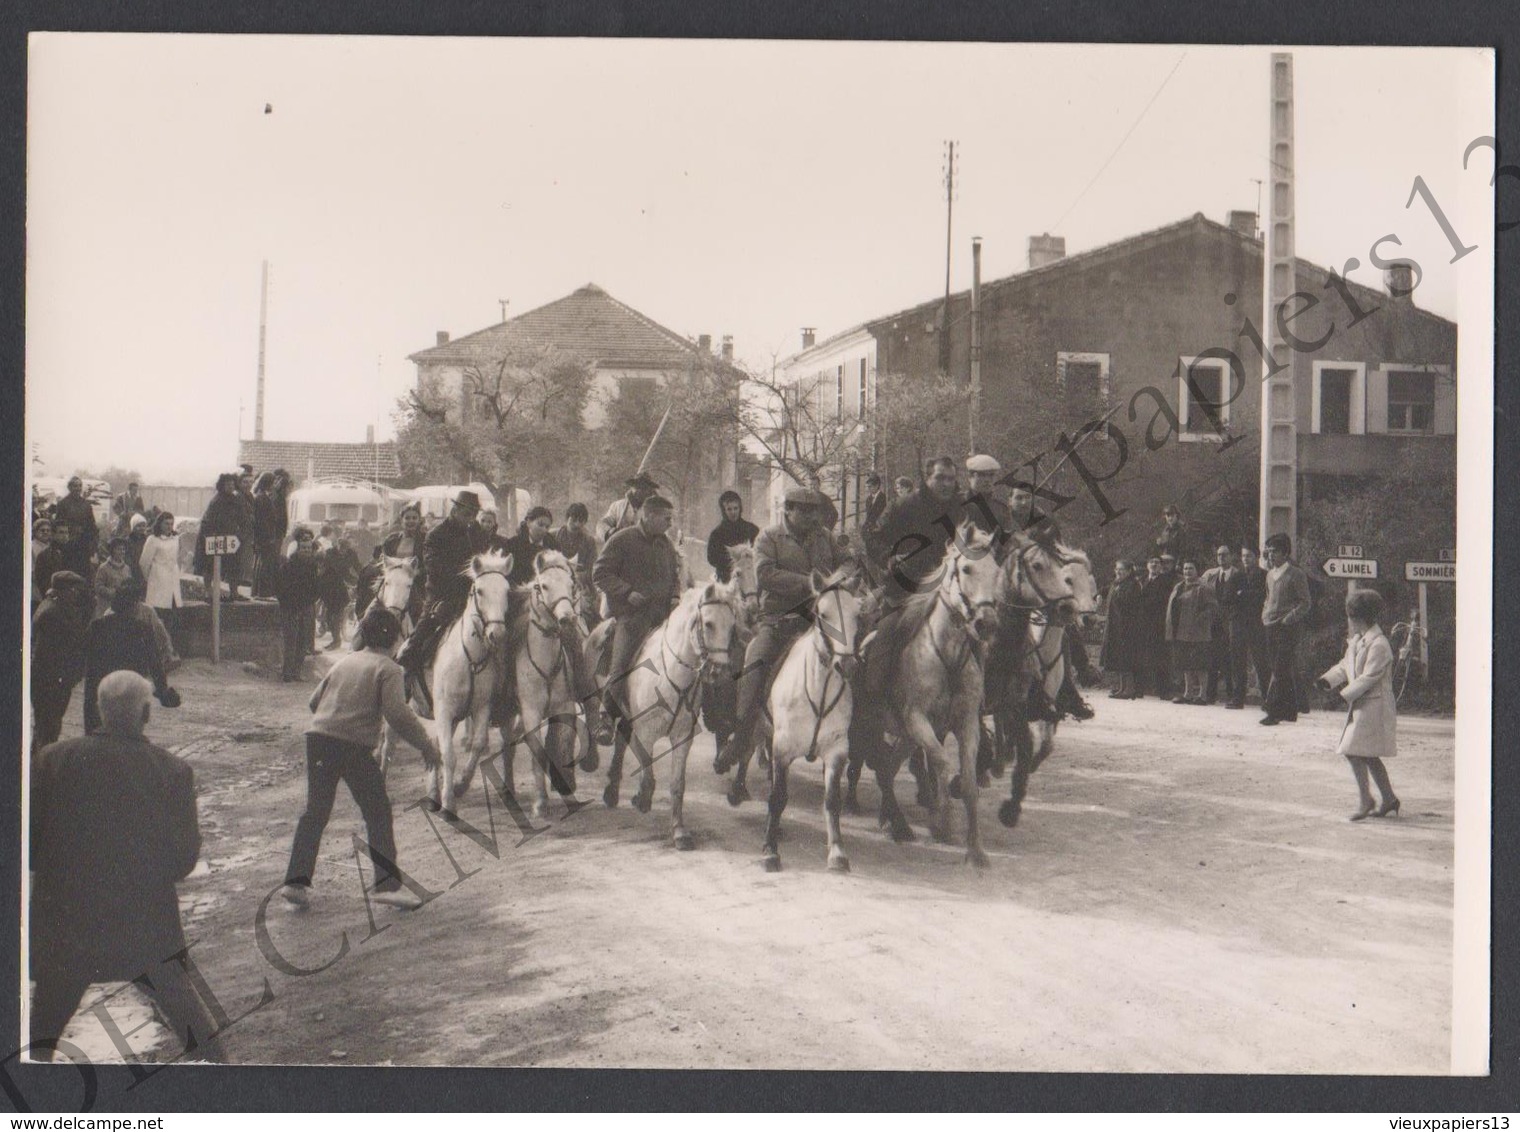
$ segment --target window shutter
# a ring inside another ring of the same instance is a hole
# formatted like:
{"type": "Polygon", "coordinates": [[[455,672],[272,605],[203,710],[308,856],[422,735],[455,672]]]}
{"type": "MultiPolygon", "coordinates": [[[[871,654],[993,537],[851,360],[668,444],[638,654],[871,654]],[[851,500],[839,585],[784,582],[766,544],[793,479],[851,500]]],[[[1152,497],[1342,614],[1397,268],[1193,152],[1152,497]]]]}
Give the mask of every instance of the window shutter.
{"type": "Polygon", "coordinates": [[[1435,435],[1456,435],[1456,382],[1454,376],[1448,371],[1438,371],[1433,374],[1435,399],[1433,419],[1435,435]]]}
{"type": "Polygon", "coordinates": [[[1388,370],[1380,365],[1368,371],[1366,400],[1367,416],[1367,433],[1372,434],[1385,434],[1388,430],[1388,370]]]}

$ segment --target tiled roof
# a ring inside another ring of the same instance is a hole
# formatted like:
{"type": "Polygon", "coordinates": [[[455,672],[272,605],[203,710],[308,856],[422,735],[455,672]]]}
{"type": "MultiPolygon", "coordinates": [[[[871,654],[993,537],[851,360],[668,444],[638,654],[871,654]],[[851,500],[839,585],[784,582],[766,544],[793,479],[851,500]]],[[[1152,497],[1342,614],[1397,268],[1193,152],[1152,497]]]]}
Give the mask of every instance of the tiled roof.
{"type": "Polygon", "coordinates": [[[351,443],[242,440],[239,447],[239,462],[252,465],[255,476],[283,466],[298,484],[307,479],[309,463],[317,480],[351,479],[383,482],[398,479],[401,473],[395,445],[391,442],[370,443],[351,443]]]}
{"type": "Polygon", "coordinates": [[[614,298],[596,284],[588,284],[569,295],[494,326],[410,355],[410,360],[419,363],[469,363],[500,355],[504,348],[527,342],[553,346],[601,367],[637,369],[684,369],[701,350],[700,345],[670,330],[614,298]]]}

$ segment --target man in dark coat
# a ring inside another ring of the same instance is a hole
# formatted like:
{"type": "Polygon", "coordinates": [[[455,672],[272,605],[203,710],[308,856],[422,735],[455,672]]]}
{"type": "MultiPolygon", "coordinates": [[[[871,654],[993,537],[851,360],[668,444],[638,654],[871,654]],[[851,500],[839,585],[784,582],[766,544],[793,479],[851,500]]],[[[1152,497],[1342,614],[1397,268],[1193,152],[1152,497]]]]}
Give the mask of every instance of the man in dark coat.
{"type": "Polygon", "coordinates": [[[283,643],[282,664],[282,681],[291,683],[300,679],[302,662],[313,646],[315,633],[315,604],[320,595],[320,588],[314,536],[306,527],[296,527],[295,532],[295,548],[290,557],[282,562],[276,581],[276,595],[279,601],[283,643]]]}
{"type": "Polygon", "coordinates": [[[1176,579],[1164,570],[1160,556],[1154,556],[1147,560],[1147,577],[1142,583],[1142,597],[1143,621],[1141,650],[1142,660],[1141,670],[1147,674],[1147,681],[1137,682],[1136,699],[1144,696],[1143,683],[1148,683],[1158,697],[1168,700],[1171,696],[1170,667],[1166,635],[1166,611],[1176,579]]]}
{"type": "Polygon", "coordinates": [[[1225,706],[1234,709],[1243,709],[1250,668],[1254,669],[1258,687],[1264,696],[1269,683],[1270,667],[1266,651],[1261,614],[1266,598],[1266,572],[1260,567],[1259,552],[1254,544],[1247,542],[1240,548],[1241,560],[1240,578],[1235,603],[1230,612],[1230,643],[1234,696],[1225,706]]]}
{"type": "Polygon", "coordinates": [[[48,1062],[89,984],[130,980],[153,997],[182,1044],[187,1060],[225,1061],[213,1019],[198,996],[181,956],[186,948],[175,884],[193,870],[201,849],[193,771],[183,761],[150,743],[142,732],[150,717],[149,682],[133,672],[115,671],[99,687],[102,728],[96,733],[50,746],[38,754],[31,780],[31,830],[30,973],[35,982],[31,1014],[31,1056],[48,1062]]]}
{"type": "Polygon", "coordinates": [[[143,588],[131,579],[119,586],[111,602],[111,612],[93,621],[87,629],[84,680],[84,722],[87,733],[100,728],[101,720],[97,701],[99,684],[110,673],[123,669],[133,671],[151,680],[154,694],[165,707],[176,707],[179,703],[178,694],[167,682],[162,658],[150,624],[140,617],[140,608],[144,594],[143,588]]]}
{"type": "Polygon", "coordinates": [[[66,496],[58,501],[55,514],[55,521],[64,521],[69,525],[72,541],[72,551],[66,555],[66,567],[88,579],[97,547],[99,533],[93,508],[88,500],[82,495],[83,483],[79,476],[69,478],[66,496]]]}
{"type": "Polygon", "coordinates": [[[1135,675],[1143,660],[1146,646],[1143,634],[1144,602],[1141,583],[1135,578],[1133,567],[1128,561],[1120,560],[1115,565],[1115,580],[1108,594],[1104,635],[1100,660],[1104,671],[1115,678],[1115,685],[1110,694],[1112,699],[1138,699],[1135,675]]]}
{"type": "Polygon", "coordinates": [[[961,518],[962,498],[958,489],[956,462],[944,456],[929,460],[925,467],[925,484],[911,495],[897,502],[887,511],[882,523],[880,565],[886,568],[888,576],[886,595],[889,603],[898,604],[910,593],[939,584],[938,571],[961,518]]]}
{"type": "MultiPolygon", "coordinates": [[[[38,519],[34,524],[34,539],[38,541],[46,540],[41,550],[36,553],[33,559],[32,588],[31,600],[35,611],[51,587],[51,580],[55,573],[66,570],[64,552],[68,542],[68,523],[58,524],[48,519],[38,519]],[[60,525],[62,529],[62,539],[60,543],[60,525]]],[[[78,575],[88,581],[85,575],[78,575]]]]}
{"type": "Polygon", "coordinates": [[[1219,617],[1212,636],[1205,696],[1206,702],[1212,704],[1216,702],[1221,675],[1225,686],[1227,707],[1237,699],[1243,699],[1243,691],[1237,692],[1234,682],[1234,673],[1231,658],[1230,631],[1235,618],[1234,609],[1238,603],[1242,573],[1236,563],[1234,550],[1225,543],[1216,548],[1215,559],[1216,565],[1203,573],[1201,580],[1214,594],[1219,611],[1219,617]]]}
{"type": "Polygon", "coordinates": [[[257,597],[274,597],[275,582],[281,563],[281,547],[288,525],[287,505],[288,477],[282,468],[260,476],[254,491],[253,537],[255,560],[253,594],[257,597]]]}
{"type": "Polygon", "coordinates": [[[426,575],[427,607],[396,659],[420,687],[423,683],[421,677],[443,632],[464,611],[472,582],[463,572],[474,556],[484,550],[482,534],[475,520],[480,510],[479,496],[475,491],[461,490],[453,502],[449,516],[427,533],[423,547],[424,570],[426,575]]]}
{"type": "Polygon", "coordinates": [[[319,557],[318,582],[325,626],[331,637],[330,650],[341,648],[344,625],[350,598],[350,586],[356,582],[362,565],[346,531],[339,531],[334,534],[335,543],[319,557]]]}
{"type": "Polygon", "coordinates": [[[74,687],[83,679],[87,631],[93,609],[92,598],[83,578],[71,572],[61,571],[53,574],[51,587],[32,620],[30,668],[30,698],[34,713],[32,751],[37,751],[57,741],[74,687]]]}
{"type": "MultiPolygon", "coordinates": [[[[1165,560],[1169,555],[1176,569],[1184,560],[1200,562],[1207,548],[1188,524],[1184,522],[1176,505],[1169,503],[1162,510],[1164,524],[1163,529],[1154,541],[1154,553],[1165,560]]],[[[1181,578],[1173,578],[1174,584],[1181,578]]]]}
{"type": "Polygon", "coordinates": [[[118,535],[126,535],[130,527],[131,518],[135,515],[146,515],[147,509],[136,482],[130,482],[126,491],[115,497],[112,506],[112,512],[116,520],[114,533],[118,535]]]}
{"type": "Polygon", "coordinates": [[[615,719],[625,741],[632,732],[624,699],[625,681],[639,649],[649,632],[666,619],[679,597],[679,558],[666,535],[672,520],[672,503],[658,495],[649,495],[640,506],[638,524],[616,532],[604,545],[593,568],[593,580],[606,598],[616,624],[608,654],[608,681],[604,709],[615,719]]]}
{"type": "Polygon", "coordinates": [[[746,544],[753,545],[761,532],[756,525],[742,517],[743,506],[741,498],[737,492],[728,489],[718,498],[723,518],[711,532],[707,541],[706,557],[714,569],[717,580],[724,583],[730,581],[732,565],[728,552],[729,547],[746,544]]]}

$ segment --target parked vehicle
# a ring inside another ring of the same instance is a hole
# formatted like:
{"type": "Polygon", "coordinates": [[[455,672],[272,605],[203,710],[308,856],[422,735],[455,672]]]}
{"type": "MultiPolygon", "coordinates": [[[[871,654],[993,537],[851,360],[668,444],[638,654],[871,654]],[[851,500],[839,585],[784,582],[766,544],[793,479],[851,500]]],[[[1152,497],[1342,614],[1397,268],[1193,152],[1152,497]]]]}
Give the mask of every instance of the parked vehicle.
{"type": "Polygon", "coordinates": [[[451,501],[463,490],[474,491],[480,499],[482,509],[497,510],[498,527],[504,532],[514,532],[523,515],[533,506],[531,494],[522,488],[504,490],[499,497],[484,484],[476,482],[463,484],[430,485],[409,489],[398,489],[393,493],[397,501],[397,512],[410,501],[419,504],[424,516],[430,525],[442,520],[449,512],[451,501]]]}
{"type": "Polygon", "coordinates": [[[352,524],[362,519],[374,527],[390,519],[390,492],[375,485],[349,481],[335,481],[310,484],[291,492],[288,502],[289,523],[319,528],[325,523],[352,524]]]}

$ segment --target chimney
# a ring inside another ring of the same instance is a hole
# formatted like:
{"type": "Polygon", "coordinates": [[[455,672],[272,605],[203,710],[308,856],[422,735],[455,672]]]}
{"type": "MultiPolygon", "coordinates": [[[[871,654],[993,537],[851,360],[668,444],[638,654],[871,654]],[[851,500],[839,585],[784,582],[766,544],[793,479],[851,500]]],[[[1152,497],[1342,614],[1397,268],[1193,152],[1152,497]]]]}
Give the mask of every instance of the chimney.
{"type": "Polygon", "coordinates": [[[803,349],[811,348],[815,343],[816,329],[811,327],[804,327],[801,332],[803,349]]]}
{"type": "Polygon", "coordinates": [[[1415,287],[1412,262],[1405,260],[1395,260],[1384,272],[1385,287],[1392,298],[1412,302],[1411,294],[1415,287]]]}
{"type": "Polygon", "coordinates": [[[449,332],[444,330],[436,331],[436,345],[441,346],[447,344],[450,338],[449,332]]]}
{"type": "Polygon", "coordinates": [[[1065,257],[1066,253],[1064,237],[1052,236],[1048,233],[1037,236],[1030,236],[1028,242],[1028,264],[1030,269],[1035,269],[1055,262],[1065,257]]]}
{"type": "Polygon", "coordinates": [[[721,354],[724,361],[732,362],[734,354],[733,335],[723,335],[721,342],[721,354]]]}
{"type": "Polygon", "coordinates": [[[375,434],[374,425],[368,425],[366,428],[366,444],[373,446],[375,443],[375,434]]]}
{"type": "Polygon", "coordinates": [[[1228,226],[1235,232],[1254,239],[1257,233],[1257,212],[1246,210],[1229,210],[1228,215],[1228,226]]]}
{"type": "Polygon", "coordinates": [[[700,334],[698,340],[698,344],[701,351],[705,354],[711,353],[711,349],[712,339],[710,334],[700,334]]]}

